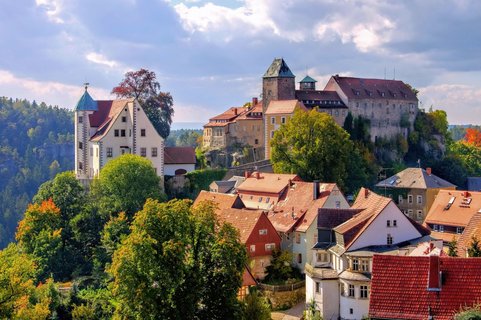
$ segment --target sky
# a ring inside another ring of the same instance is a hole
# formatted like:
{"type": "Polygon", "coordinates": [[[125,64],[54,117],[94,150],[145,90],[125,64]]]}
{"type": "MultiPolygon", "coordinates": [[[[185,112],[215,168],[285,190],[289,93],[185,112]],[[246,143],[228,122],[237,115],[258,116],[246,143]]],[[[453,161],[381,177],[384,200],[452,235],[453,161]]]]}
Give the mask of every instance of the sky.
{"type": "Polygon", "coordinates": [[[316,79],[318,88],[323,88],[330,76],[336,74],[367,78],[396,79],[410,84],[419,90],[420,108],[446,110],[450,124],[481,124],[481,0],[411,0],[407,1],[357,0],[222,0],[216,1],[184,0],[0,0],[0,96],[27,99],[67,108],[73,108],[83,92],[83,82],[90,82],[89,92],[95,100],[111,99],[110,91],[122,80],[125,72],[145,68],[155,72],[162,90],[172,93],[175,111],[174,122],[207,122],[209,118],[233,106],[239,106],[260,95],[262,76],[275,57],[283,57],[299,81],[307,74],[316,79]]]}

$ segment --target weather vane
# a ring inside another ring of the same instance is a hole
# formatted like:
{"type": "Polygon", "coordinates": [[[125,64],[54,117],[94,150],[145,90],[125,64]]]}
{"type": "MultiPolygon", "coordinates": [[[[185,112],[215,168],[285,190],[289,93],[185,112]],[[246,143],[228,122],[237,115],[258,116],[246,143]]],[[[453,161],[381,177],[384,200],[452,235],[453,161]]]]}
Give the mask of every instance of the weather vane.
{"type": "Polygon", "coordinates": [[[87,83],[86,81],[84,84],[85,88],[86,91],[89,85],[88,81],[87,83]]]}

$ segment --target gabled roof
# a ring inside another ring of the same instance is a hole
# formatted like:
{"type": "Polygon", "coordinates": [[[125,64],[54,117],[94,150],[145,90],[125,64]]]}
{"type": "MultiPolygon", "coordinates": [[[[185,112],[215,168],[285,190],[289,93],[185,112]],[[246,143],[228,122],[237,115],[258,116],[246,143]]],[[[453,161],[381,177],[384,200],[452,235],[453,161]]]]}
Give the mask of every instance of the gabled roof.
{"type": "Polygon", "coordinates": [[[377,187],[397,188],[420,189],[428,189],[435,188],[433,189],[446,188],[452,188],[456,187],[456,186],[447,181],[432,174],[428,174],[425,169],[419,168],[408,168],[376,184],[377,187]]]}
{"type": "Polygon", "coordinates": [[[310,108],[317,107],[322,109],[327,108],[331,109],[336,108],[347,109],[347,107],[341,99],[336,91],[314,90],[296,90],[295,95],[298,100],[302,101],[305,106],[310,108]]]}
{"type": "Polygon", "coordinates": [[[255,192],[279,194],[287,187],[290,181],[297,181],[301,179],[295,174],[280,174],[260,172],[254,172],[242,183],[237,187],[238,192],[255,192]]]}
{"type": "Polygon", "coordinates": [[[89,116],[89,120],[91,127],[95,127],[98,129],[91,138],[92,141],[98,141],[102,139],[109,131],[109,130],[117,118],[124,109],[128,102],[134,101],[134,99],[124,99],[120,100],[115,100],[97,101],[98,105],[98,111],[96,111],[89,116]]]}
{"type": "Polygon", "coordinates": [[[476,212],[472,217],[469,222],[467,226],[457,241],[458,257],[467,257],[467,249],[471,246],[472,238],[475,237],[479,240],[481,240],[481,212],[476,212]]]}
{"type": "Polygon", "coordinates": [[[276,58],[269,67],[265,74],[264,73],[263,78],[280,77],[294,78],[295,77],[285,62],[282,58],[276,58]]]}
{"type": "Polygon", "coordinates": [[[196,162],[195,149],[192,147],[164,147],[164,164],[195,164],[196,162]]]}
{"type": "Polygon", "coordinates": [[[373,263],[370,300],[369,307],[369,317],[379,319],[394,319],[427,320],[430,314],[436,320],[453,319],[453,315],[465,306],[472,306],[481,300],[481,259],[471,258],[436,257],[437,256],[422,257],[374,255],[373,263]],[[436,274],[442,273],[440,290],[427,290],[429,286],[435,286],[436,274]]]}
{"type": "Polygon", "coordinates": [[[332,229],[340,225],[350,219],[355,215],[362,211],[362,209],[338,209],[322,208],[318,208],[318,214],[317,227],[324,229],[332,229]]]}
{"type": "Polygon", "coordinates": [[[245,113],[248,109],[244,107],[232,107],[230,108],[224,112],[212,118],[210,118],[210,122],[213,122],[221,120],[233,121],[236,118],[243,113],[245,113]]]}
{"type": "Polygon", "coordinates": [[[302,83],[314,83],[318,81],[314,79],[308,75],[307,75],[299,82],[302,83]]]}
{"type": "Polygon", "coordinates": [[[262,112],[263,114],[262,105],[262,100],[256,104],[256,105],[249,109],[244,112],[236,118],[236,122],[238,120],[253,120],[257,119],[262,120],[262,112]]]}
{"type": "Polygon", "coordinates": [[[193,204],[194,207],[198,205],[204,201],[211,201],[217,204],[217,208],[216,212],[218,213],[223,210],[233,208],[236,204],[236,202],[241,203],[237,201],[239,199],[238,195],[219,193],[202,190],[199,194],[195,200],[193,204]]]}
{"type": "Polygon", "coordinates": [[[261,210],[238,209],[230,208],[217,211],[217,215],[220,221],[229,223],[239,231],[240,235],[240,240],[242,243],[246,243],[254,228],[263,214],[265,213],[261,210]]]}
{"type": "Polygon", "coordinates": [[[270,101],[265,113],[266,115],[271,114],[291,114],[295,112],[296,107],[300,108],[306,111],[307,109],[302,102],[299,101],[295,99],[293,100],[274,100],[270,101]]]}
{"type": "Polygon", "coordinates": [[[320,184],[319,187],[320,192],[316,199],[314,199],[313,192],[313,182],[308,182],[296,181],[285,192],[282,197],[269,212],[268,217],[278,232],[290,232],[294,227],[296,231],[305,232],[317,217],[318,209],[323,207],[331,192],[338,187],[334,184],[320,184]]]}
{"type": "Polygon", "coordinates": [[[413,92],[404,82],[397,80],[372,79],[348,77],[343,77],[336,75],[331,77],[339,86],[346,96],[350,99],[393,99],[413,101],[419,101],[413,92]]]}
{"type": "Polygon", "coordinates": [[[97,102],[94,100],[92,98],[89,94],[86,87],[84,93],[77,103],[75,108],[73,109],[76,111],[97,111],[98,109],[97,102]]]}
{"type": "Polygon", "coordinates": [[[453,226],[466,227],[474,215],[481,210],[481,192],[472,192],[453,190],[440,190],[437,195],[425,219],[424,224],[435,224],[449,226],[453,226]]]}

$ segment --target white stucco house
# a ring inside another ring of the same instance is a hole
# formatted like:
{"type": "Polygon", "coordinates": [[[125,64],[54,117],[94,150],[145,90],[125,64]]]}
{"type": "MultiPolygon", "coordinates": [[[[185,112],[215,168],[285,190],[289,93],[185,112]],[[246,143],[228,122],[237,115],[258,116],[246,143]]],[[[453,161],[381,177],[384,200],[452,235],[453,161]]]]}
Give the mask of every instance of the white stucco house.
{"type": "Polygon", "coordinates": [[[384,254],[407,255],[415,248],[417,243],[429,240],[429,231],[402,213],[390,198],[383,197],[374,193],[367,189],[362,188],[353,206],[349,209],[324,209],[319,211],[318,222],[318,240],[312,251],[312,263],[306,264],[306,303],[314,303],[324,319],[361,319],[368,315],[372,264],[372,258],[374,254],[384,254]]]}
{"type": "Polygon", "coordinates": [[[78,180],[88,181],[94,178],[108,161],[120,155],[127,153],[139,155],[150,160],[156,172],[162,178],[164,174],[164,140],[157,132],[140,105],[135,99],[108,100],[94,101],[86,89],[75,108],[75,170],[78,180]]]}
{"type": "Polygon", "coordinates": [[[176,176],[184,174],[195,170],[196,160],[195,149],[192,147],[164,147],[164,174],[167,176],[176,176]]]}

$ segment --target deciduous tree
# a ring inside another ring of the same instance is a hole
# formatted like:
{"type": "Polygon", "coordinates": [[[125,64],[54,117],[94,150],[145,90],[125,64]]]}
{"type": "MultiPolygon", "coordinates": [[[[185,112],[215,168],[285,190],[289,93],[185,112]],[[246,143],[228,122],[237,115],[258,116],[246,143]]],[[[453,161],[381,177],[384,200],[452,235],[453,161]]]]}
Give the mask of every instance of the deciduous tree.
{"type": "Polygon", "coordinates": [[[481,131],[474,128],[467,128],[466,131],[464,139],[468,144],[478,147],[481,147],[481,131]]]}

